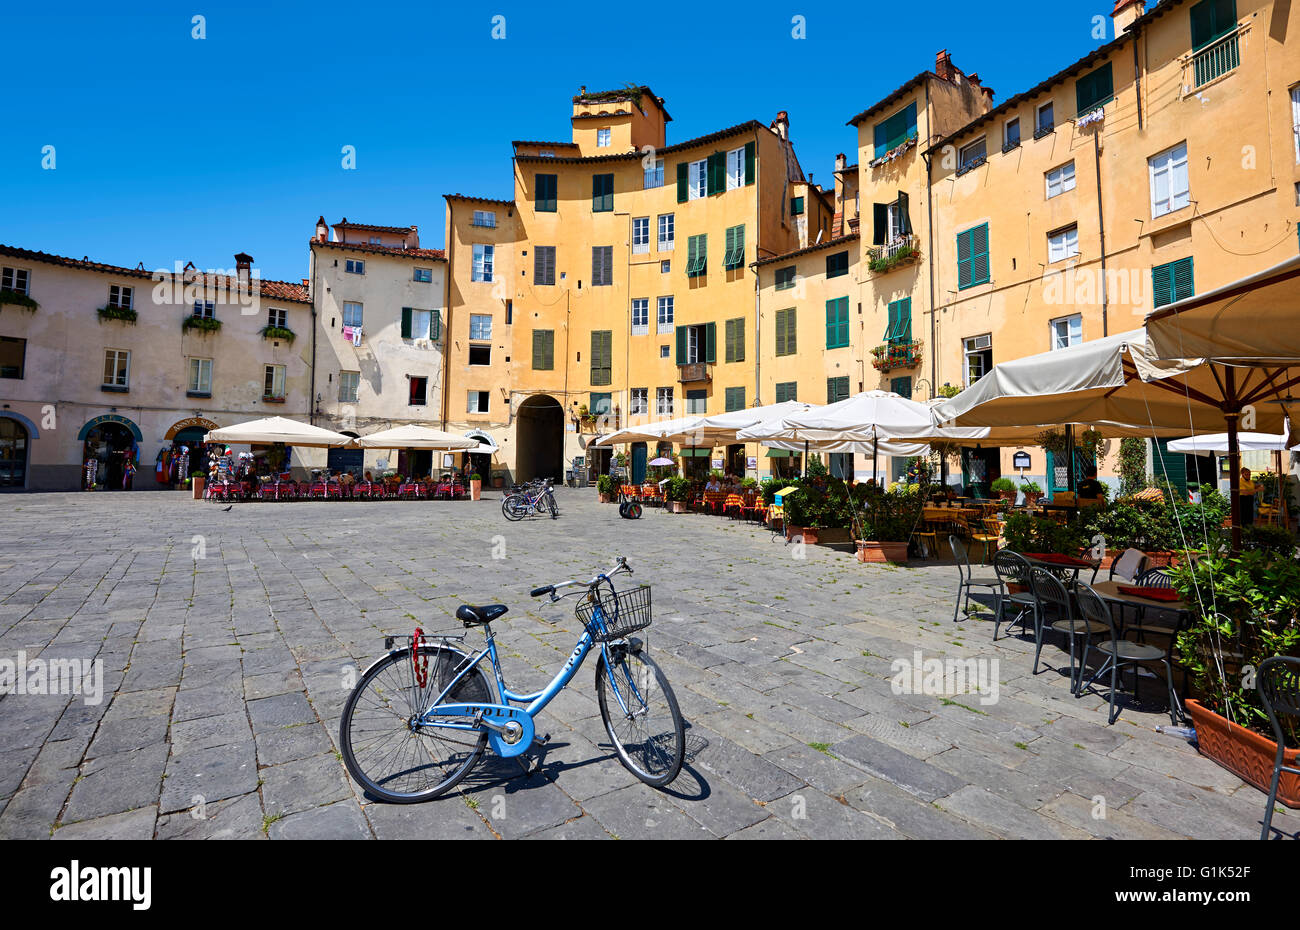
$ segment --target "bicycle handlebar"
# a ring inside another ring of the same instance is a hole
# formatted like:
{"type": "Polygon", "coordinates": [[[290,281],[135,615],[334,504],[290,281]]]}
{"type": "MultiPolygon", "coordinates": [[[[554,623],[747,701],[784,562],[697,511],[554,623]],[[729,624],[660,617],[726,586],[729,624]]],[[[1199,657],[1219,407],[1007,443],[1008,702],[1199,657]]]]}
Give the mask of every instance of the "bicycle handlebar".
{"type": "Polygon", "coordinates": [[[556,593],[559,589],[578,586],[590,589],[603,577],[608,577],[625,572],[632,575],[633,570],[628,563],[626,557],[619,556],[615,569],[607,574],[598,574],[585,583],[574,579],[537,587],[531,590],[530,596],[535,597],[550,595],[552,602],[560,598],[556,593]]]}

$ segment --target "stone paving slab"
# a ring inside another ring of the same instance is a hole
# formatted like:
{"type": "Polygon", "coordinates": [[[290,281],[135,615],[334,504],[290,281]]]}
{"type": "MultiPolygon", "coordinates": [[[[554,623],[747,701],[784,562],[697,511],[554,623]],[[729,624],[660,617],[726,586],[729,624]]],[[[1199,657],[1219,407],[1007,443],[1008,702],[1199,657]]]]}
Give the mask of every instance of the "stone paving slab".
{"type": "MultiPolygon", "coordinates": [[[[1044,648],[1048,669],[1032,674],[1032,642],[1017,632],[993,642],[987,610],[952,623],[955,569],[947,564],[863,565],[834,548],[782,546],[756,525],[648,509],[640,521],[622,521],[590,491],[558,490],[562,521],[504,522],[493,493],[484,502],[325,502],[237,505],[228,511],[171,493],[31,494],[0,517],[0,657],[101,660],[105,692],[99,705],[75,696],[0,696],[0,838],[641,838],[1254,838],[1265,798],[1179,740],[1154,733],[1164,715],[1157,682],[1143,680],[1143,704],[1125,703],[1119,723],[1107,727],[1100,695],[1070,696],[1058,644],[1044,648]],[[483,641],[451,616],[462,601],[507,603],[511,611],[494,625],[508,681],[518,689],[542,687],[562,664],[579,632],[570,601],[558,606],[527,597],[532,585],[593,573],[624,553],[654,592],[655,624],[644,633],[687,717],[688,763],[667,791],[647,788],[619,764],[599,716],[589,667],[537,719],[552,741],[520,762],[489,758],[448,796],[422,805],[388,805],[369,799],[347,775],[338,750],[338,721],[351,684],[381,652],[384,635],[408,635],[415,625],[483,641]],[[918,650],[928,659],[998,661],[999,700],[985,705],[979,695],[910,693],[896,685],[894,664],[918,650]],[[191,556],[196,533],[206,541],[205,559],[191,556]]],[[[1280,809],[1273,823],[1282,834],[1300,836],[1300,814],[1280,809]]]]}

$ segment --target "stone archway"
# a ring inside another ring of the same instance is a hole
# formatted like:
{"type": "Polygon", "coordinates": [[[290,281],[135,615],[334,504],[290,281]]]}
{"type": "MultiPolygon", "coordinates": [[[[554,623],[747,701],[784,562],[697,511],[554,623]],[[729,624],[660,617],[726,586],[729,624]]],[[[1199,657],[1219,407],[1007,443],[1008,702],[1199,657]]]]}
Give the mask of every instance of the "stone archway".
{"type": "Polygon", "coordinates": [[[520,404],[516,414],[516,481],[526,481],[538,477],[549,477],[560,483],[564,476],[564,408],[554,397],[543,393],[529,397],[520,404]]]}

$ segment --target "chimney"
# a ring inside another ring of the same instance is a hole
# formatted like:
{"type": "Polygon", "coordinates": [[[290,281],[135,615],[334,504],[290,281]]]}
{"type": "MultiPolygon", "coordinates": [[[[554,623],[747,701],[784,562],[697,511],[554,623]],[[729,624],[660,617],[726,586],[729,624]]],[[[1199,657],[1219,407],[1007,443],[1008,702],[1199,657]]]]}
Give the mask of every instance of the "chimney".
{"type": "Polygon", "coordinates": [[[328,237],[328,226],[322,214],[318,219],[315,229],[316,238],[318,242],[325,242],[328,237]]]}
{"type": "Polygon", "coordinates": [[[236,262],[237,276],[241,286],[246,287],[249,281],[251,265],[254,258],[246,253],[236,253],[234,257],[236,262]]]}
{"type": "Polygon", "coordinates": [[[414,249],[419,249],[419,243],[418,228],[415,224],[410,227],[410,232],[407,238],[407,247],[414,249]]]}
{"type": "Polygon", "coordinates": [[[948,51],[945,49],[939,51],[936,55],[935,72],[938,77],[947,81],[953,81],[954,77],[954,71],[948,51]]]}
{"type": "Polygon", "coordinates": [[[846,157],[844,153],[838,153],[835,158],[835,172],[842,172],[846,166],[846,157]]]}
{"type": "Polygon", "coordinates": [[[787,111],[781,110],[777,115],[770,128],[777,133],[782,140],[788,140],[788,115],[787,111]]]}
{"type": "Polygon", "coordinates": [[[1111,16],[1112,16],[1115,36],[1117,37],[1145,12],[1145,0],[1116,0],[1111,16]]]}

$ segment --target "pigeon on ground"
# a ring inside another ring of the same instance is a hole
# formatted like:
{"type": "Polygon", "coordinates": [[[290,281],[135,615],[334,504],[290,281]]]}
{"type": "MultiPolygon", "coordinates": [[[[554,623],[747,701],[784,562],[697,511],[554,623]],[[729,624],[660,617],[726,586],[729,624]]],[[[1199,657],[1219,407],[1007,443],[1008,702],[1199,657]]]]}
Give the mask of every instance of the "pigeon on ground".
{"type": "Polygon", "coordinates": [[[233,509],[233,503],[225,508],[224,507],[224,512],[227,512],[233,509]]]}

